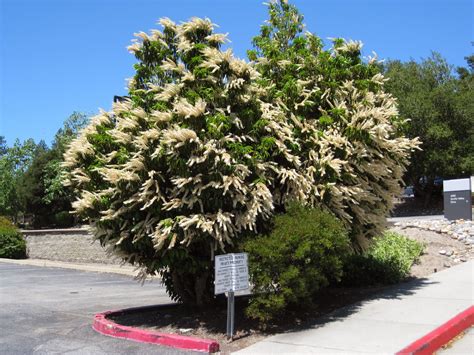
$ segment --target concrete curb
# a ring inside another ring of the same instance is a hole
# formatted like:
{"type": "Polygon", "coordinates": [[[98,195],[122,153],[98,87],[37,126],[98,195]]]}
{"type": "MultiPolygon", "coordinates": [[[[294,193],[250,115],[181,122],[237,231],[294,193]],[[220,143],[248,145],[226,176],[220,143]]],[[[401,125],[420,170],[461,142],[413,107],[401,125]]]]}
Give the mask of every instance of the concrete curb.
{"type": "Polygon", "coordinates": [[[130,276],[135,276],[136,272],[135,268],[130,266],[123,266],[111,264],[84,264],[50,260],[42,259],[10,259],[0,258],[0,262],[15,264],[20,265],[27,265],[43,267],[48,267],[70,269],[93,272],[108,273],[120,274],[130,276]]]}
{"type": "Polygon", "coordinates": [[[473,325],[474,325],[474,306],[470,307],[431,332],[419,339],[397,353],[397,355],[406,355],[410,354],[417,355],[425,355],[432,354],[459,334],[464,330],[473,325]]]}
{"type": "Polygon", "coordinates": [[[157,306],[149,306],[145,307],[139,307],[114,311],[108,311],[96,314],[94,320],[92,328],[99,333],[110,337],[126,339],[141,342],[167,346],[180,349],[191,350],[209,353],[214,353],[219,352],[220,347],[218,342],[212,340],[178,335],[145,330],[127,326],[120,325],[108,319],[106,317],[116,314],[134,311],[142,311],[157,306]]]}
{"type": "Polygon", "coordinates": [[[34,230],[22,229],[21,232],[24,235],[31,235],[58,234],[91,234],[89,228],[65,228],[61,229],[44,229],[34,230]]]}

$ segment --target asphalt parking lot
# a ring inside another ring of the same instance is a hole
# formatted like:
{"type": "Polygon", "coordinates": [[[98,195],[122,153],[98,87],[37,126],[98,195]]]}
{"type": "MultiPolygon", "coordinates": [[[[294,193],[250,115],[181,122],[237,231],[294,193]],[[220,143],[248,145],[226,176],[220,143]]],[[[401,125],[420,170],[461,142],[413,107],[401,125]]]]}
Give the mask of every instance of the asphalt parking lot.
{"type": "Polygon", "coordinates": [[[0,262],[0,354],[157,354],[192,354],[192,352],[112,338],[96,333],[91,327],[94,314],[102,311],[156,304],[171,303],[164,289],[157,281],[142,285],[129,276],[25,265],[18,265],[0,262]]]}

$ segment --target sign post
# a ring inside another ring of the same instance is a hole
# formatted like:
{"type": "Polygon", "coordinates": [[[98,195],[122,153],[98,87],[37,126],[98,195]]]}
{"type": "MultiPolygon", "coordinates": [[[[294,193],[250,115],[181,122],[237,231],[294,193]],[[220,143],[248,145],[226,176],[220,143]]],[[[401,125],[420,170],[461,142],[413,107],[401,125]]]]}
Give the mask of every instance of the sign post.
{"type": "Polygon", "coordinates": [[[234,334],[235,302],[235,296],[234,292],[248,289],[249,287],[248,258],[247,253],[238,253],[236,254],[229,254],[219,255],[215,257],[215,294],[227,293],[227,335],[228,339],[232,339],[234,334]]]}
{"type": "Polygon", "coordinates": [[[446,219],[451,220],[461,219],[472,220],[471,188],[471,182],[469,178],[463,179],[445,180],[443,181],[444,213],[446,219]]]}
{"type": "Polygon", "coordinates": [[[234,318],[235,310],[235,300],[234,293],[233,291],[229,291],[227,297],[228,301],[227,306],[227,323],[226,332],[228,339],[232,339],[234,332],[234,326],[235,322],[234,318]]]}

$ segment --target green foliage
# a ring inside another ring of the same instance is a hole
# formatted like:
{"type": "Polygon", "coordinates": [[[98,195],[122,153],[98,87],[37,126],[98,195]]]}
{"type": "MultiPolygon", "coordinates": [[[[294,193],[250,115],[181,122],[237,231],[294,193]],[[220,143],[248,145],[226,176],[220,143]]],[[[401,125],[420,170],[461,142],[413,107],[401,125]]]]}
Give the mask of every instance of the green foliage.
{"type": "Polygon", "coordinates": [[[6,144],[6,141],[4,136],[0,136],[0,157],[6,154],[8,150],[8,148],[6,144]]]}
{"type": "Polygon", "coordinates": [[[71,210],[71,203],[74,197],[72,191],[63,185],[63,176],[65,172],[61,165],[64,159],[63,156],[70,143],[89,122],[89,118],[86,114],[78,112],[74,112],[63,122],[63,127],[58,130],[56,134],[51,148],[51,152],[49,157],[49,161],[45,164],[43,177],[44,193],[42,197],[43,202],[50,206],[56,206],[58,211],[62,210],[67,211],[71,210]]]}
{"type": "Polygon", "coordinates": [[[24,213],[33,217],[33,227],[39,227],[50,225],[53,210],[54,206],[49,206],[43,202],[44,188],[44,182],[43,178],[45,171],[45,166],[51,161],[51,152],[44,142],[40,142],[36,147],[30,164],[24,173],[18,180],[19,191],[20,195],[24,201],[24,213]]]}
{"type": "Polygon", "coordinates": [[[19,213],[25,211],[26,197],[22,191],[21,180],[26,171],[32,162],[36,148],[36,144],[31,138],[22,143],[18,140],[15,141],[12,147],[7,147],[5,141],[2,142],[2,153],[0,156],[0,214],[11,217],[16,220],[19,213]]]}
{"type": "MultiPolygon", "coordinates": [[[[84,126],[88,120],[86,115],[75,112],[65,121],[62,128],[57,132],[51,148],[47,146],[45,142],[41,141],[37,144],[31,139],[27,140],[22,143],[18,140],[9,148],[4,139],[0,136],[0,182],[0,213],[11,217],[16,221],[20,215],[32,217],[34,227],[53,226],[57,224],[54,215],[64,211],[70,211],[73,198],[72,190],[63,186],[62,181],[64,170],[61,166],[63,155],[70,142],[84,126]]],[[[61,218],[60,224],[65,227],[73,224],[74,218],[61,218]]]]}
{"type": "Polygon", "coordinates": [[[474,174],[474,78],[473,69],[459,68],[460,77],[456,77],[453,73],[453,69],[439,53],[433,53],[430,58],[423,59],[420,64],[412,60],[404,63],[396,60],[387,62],[384,66],[385,75],[390,79],[386,85],[387,90],[398,99],[399,110],[401,118],[411,120],[403,126],[404,134],[410,137],[420,137],[423,143],[421,147],[423,151],[415,151],[412,157],[412,163],[405,177],[407,183],[415,185],[418,192],[422,192],[422,186],[418,186],[421,177],[425,177],[429,190],[425,192],[430,195],[435,177],[453,178],[466,177],[474,174]]]}
{"type": "Polygon", "coordinates": [[[278,150],[272,136],[279,131],[279,125],[255,127],[260,118],[267,121],[280,113],[278,108],[262,102],[259,97],[260,89],[254,84],[258,74],[251,65],[234,57],[231,50],[223,51],[219,48],[225,41],[225,35],[213,33],[214,25],[207,19],[194,18],[180,26],[167,19],[161,19],[162,31],[154,30],[149,34],[138,33],[139,40],[128,48],[137,58],[135,75],[129,85],[128,99],[113,105],[112,113],[104,112],[95,117],[66,152],[65,166],[68,176],[67,183],[78,192],[78,198],[73,205],[77,215],[88,220],[94,227],[96,236],[107,249],[140,268],[142,276],[160,274],[172,299],[200,306],[212,301],[212,255],[219,251],[233,249],[233,242],[241,233],[255,230],[270,216],[274,208],[270,187],[276,175],[271,159],[276,158],[286,161],[282,151],[278,150]]]}
{"type": "Polygon", "coordinates": [[[341,222],[331,214],[318,209],[312,209],[296,204],[289,204],[286,213],[275,216],[270,233],[250,238],[243,243],[242,248],[249,253],[249,263],[251,280],[254,294],[246,311],[248,316],[260,320],[263,324],[282,314],[287,308],[296,305],[301,308],[311,305],[313,301],[313,296],[316,292],[330,283],[339,280],[342,274],[343,260],[349,252],[349,238],[341,222]]]}
{"type": "Polygon", "coordinates": [[[256,62],[256,68],[261,74],[259,84],[266,89],[266,100],[280,104],[285,114],[291,135],[284,140],[288,153],[296,157],[288,169],[296,172],[289,178],[283,174],[285,182],[275,187],[275,195],[282,195],[293,188],[298,189],[299,198],[315,206],[322,204],[342,220],[348,229],[355,247],[363,249],[367,243],[367,238],[381,233],[385,224],[385,219],[392,206],[393,197],[399,194],[403,174],[411,150],[417,147],[417,140],[403,138],[400,127],[404,122],[398,118],[395,99],[384,91],[384,80],[375,57],[366,62],[361,55],[361,42],[333,39],[332,49],[325,50],[322,40],[312,33],[303,33],[303,17],[294,6],[283,0],[275,0],[268,3],[269,19],[261,28],[260,34],[253,39],[254,49],[248,52],[249,58],[256,62]]]}
{"type": "Polygon", "coordinates": [[[74,224],[75,220],[73,215],[68,211],[61,211],[56,213],[55,212],[53,219],[53,225],[58,228],[65,228],[70,227],[74,224]]]}
{"type": "Polygon", "coordinates": [[[372,245],[366,253],[359,255],[353,255],[348,258],[344,266],[344,274],[341,284],[348,286],[360,286],[397,283],[408,277],[411,267],[418,259],[423,252],[423,245],[418,242],[393,232],[385,232],[382,236],[374,239],[372,245]]]}
{"type": "Polygon", "coordinates": [[[354,244],[358,245],[381,228],[399,185],[409,151],[416,147],[416,142],[400,137],[397,125],[395,101],[383,91],[383,79],[375,62],[363,63],[360,53],[360,43],[335,39],[332,50],[324,51],[322,41],[312,34],[302,35],[302,15],[284,1],[274,1],[269,5],[270,19],[254,42],[257,49],[249,54],[257,62],[250,64],[235,58],[230,50],[221,51],[226,36],[212,32],[214,27],[210,20],[195,18],[179,25],[168,19],[159,20],[164,29],[137,33],[138,38],[128,49],[136,56],[135,74],[129,84],[128,99],[114,104],[111,112],[103,112],[93,118],[65,153],[66,184],[77,191],[78,198],[73,205],[76,214],[90,222],[98,239],[109,251],[138,266],[142,277],[160,273],[172,298],[179,301],[201,305],[212,300],[212,256],[218,251],[232,251],[242,235],[261,233],[274,211],[282,211],[287,201],[298,200],[330,210],[350,229],[354,244]]]}
{"type": "Polygon", "coordinates": [[[26,258],[26,243],[22,235],[12,222],[5,217],[0,216],[0,258],[4,258],[17,259],[26,258]]]}
{"type": "Polygon", "coordinates": [[[9,218],[0,215],[0,229],[16,229],[15,225],[9,218]]]}

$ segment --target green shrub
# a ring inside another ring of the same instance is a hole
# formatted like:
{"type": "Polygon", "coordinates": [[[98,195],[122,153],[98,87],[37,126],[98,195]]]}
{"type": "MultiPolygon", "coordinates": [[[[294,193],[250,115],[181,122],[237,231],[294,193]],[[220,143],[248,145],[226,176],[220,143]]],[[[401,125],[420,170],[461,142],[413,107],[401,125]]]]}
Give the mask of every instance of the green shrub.
{"type": "Polygon", "coordinates": [[[338,280],[342,274],[344,256],[348,253],[350,244],[347,233],[342,224],[338,219],[329,213],[318,209],[305,208],[300,205],[290,204],[285,214],[277,215],[273,221],[274,225],[270,233],[252,238],[244,242],[242,247],[249,255],[249,262],[250,274],[254,295],[246,311],[248,316],[265,323],[279,315],[288,307],[296,305],[303,307],[311,305],[315,292],[328,285],[330,281],[338,280]]]}
{"type": "Polygon", "coordinates": [[[4,217],[0,217],[0,258],[20,259],[26,257],[26,243],[22,235],[19,231],[8,219],[4,217]]]}
{"type": "Polygon", "coordinates": [[[373,244],[365,254],[357,255],[351,255],[347,260],[344,266],[344,275],[342,280],[342,284],[348,286],[363,286],[381,284],[391,284],[400,282],[408,276],[412,266],[423,252],[423,244],[393,232],[385,232],[383,236],[375,238],[373,244]]]}

